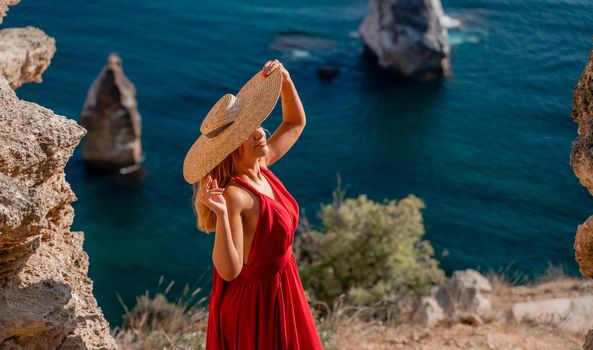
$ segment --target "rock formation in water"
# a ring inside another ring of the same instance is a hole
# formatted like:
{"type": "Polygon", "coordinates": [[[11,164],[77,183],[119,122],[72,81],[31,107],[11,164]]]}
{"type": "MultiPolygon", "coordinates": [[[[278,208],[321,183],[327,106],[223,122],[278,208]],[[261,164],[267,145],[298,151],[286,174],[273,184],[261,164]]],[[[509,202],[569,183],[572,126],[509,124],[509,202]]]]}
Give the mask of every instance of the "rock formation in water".
{"type": "Polygon", "coordinates": [[[122,169],[131,169],[135,170],[139,168],[144,157],[141,145],[141,117],[137,109],[136,92],[135,88],[131,81],[124,75],[121,58],[116,54],[111,54],[105,66],[90,88],[81,115],[80,123],[88,132],[82,143],[82,154],[87,164],[100,169],[125,171],[122,169]]]}
{"type": "Polygon", "coordinates": [[[450,64],[449,60],[450,48],[447,38],[447,29],[443,22],[445,17],[440,0],[368,0],[368,13],[359,28],[359,32],[367,48],[376,56],[381,67],[394,72],[405,77],[421,80],[428,80],[442,78],[450,73],[450,64]]]}
{"type": "MultiPolygon", "coordinates": [[[[574,90],[573,99],[572,118],[578,125],[578,133],[577,138],[573,141],[570,162],[575,174],[579,179],[580,183],[588,189],[589,193],[593,195],[593,50],[589,55],[589,60],[574,90]]],[[[583,275],[593,278],[593,214],[582,224],[578,226],[574,244],[576,261],[579,263],[580,270],[583,275]]],[[[593,349],[593,332],[589,331],[585,344],[585,349],[593,349]]]]}
{"type": "MultiPolygon", "coordinates": [[[[87,275],[89,263],[88,256],[83,250],[84,233],[70,231],[74,215],[71,203],[77,198],[65,178],[64,167],[86,131],[74,121],[55,114],[50,110],[34,103],[22,101],[16,95],[12,88],[31,81],[39,81],[39,76],[48,64],[55,50],[54,41],[38,29],[26,28],[13,30],[4,29],[0,33],[13,32],[0,38],[0,146],[0,349],[116,349],[109,327],[92,293],[92,282],[87,275]],[[26,33],[26,42],[21,42],[11,34],[26,33]],[[45,53],[41,60],[39,53],[45,53]],[[1,75],[9,76],[10,81],[1,75]]],[[[0,11],[8,4],[16,2],[0,2],[0,11]]]]}

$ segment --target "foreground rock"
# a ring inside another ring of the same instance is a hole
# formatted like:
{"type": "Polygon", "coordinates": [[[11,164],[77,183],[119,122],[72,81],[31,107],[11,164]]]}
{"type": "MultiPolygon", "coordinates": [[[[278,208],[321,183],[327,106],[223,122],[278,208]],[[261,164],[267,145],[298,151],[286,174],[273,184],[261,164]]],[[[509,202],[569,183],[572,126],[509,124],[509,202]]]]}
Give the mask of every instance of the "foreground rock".
{"type": "Polygon", "coordinates": [[[121,58],[116,54],[111,54],[105,66],[90,88],[81,116],[80,123],[88,132],[83,142],[82,153],[86,163],[96,168],[110,171],[115,170],[125,173],[139,169],[144,157],[141,145],[141,117],[137,109],[136,92],[134,85],[125,75],[123,71],[121,58]]]}
{"type": "Polygon", "coordinates": [[[19,3],[21,1],[19,0],[0,0],[0,24],[2,23],[3,19],[3,18],[6,14],[8,10],[9,6],[13,6],[19,3]]]}
{"type": "Polygon", "coordinates": [[[436,286],[431,289],[430,295],[422,298],[420,306],[415,315],[416,321],[425,326],[431,327],[437,323],[444,320],[456,322],[459,321],[472,324],[481,324],[485,318],[490,318],[491,306],[489,298],[492,288],[488,279],[475,270],[470,269],[463,271],[455,271],[452,276],[444,286],[436,286]]]}
{"type": "MultiPolygon", "coordinates": [[[[580,79],[574,90],[573,99],[572,118],[578,125],[578,136],[573,142],[570,158],[570,162],[575,174],[579,179],[581,184],[587,188],[593,196],[593,153],[591,150],[593,146],[593,50],[589,56],[589,61],[581,75],[580,79]]],[[[579,264],[581,273],[589,277],[593,278],[593,216],[591,216],[583,224],[578,227],[574,246],[576,253],[576,259],[579,264]]]]}
{"type": "Polygon", "coordinates": [[[48,66],[56,50],[55,40],[45,34],[42,30],[32,27],[24,28],[12,28],[0,30],[0,75],[3,75],[9,82],[11,88],[15,89],[28,82],[42,82],[41,76],[48,66]]]}
{"type": "Polygon", "coordinates": [[[71,204],[76,198],[65,178],[64,167],[85,131],[72,120],[56,115],[50,110],[35,104],[19,100],[5,79],[0,79],[0,257],[0,344],[2,348],[77,349],[108,349],[115,348],[108,325],[101,312],[92,293],[92,282],[88,277],[88,256],[83,250],[83,232],[70,232],[74,214],[71,204]]]}
{"type": "Polygon", "coordinates": [[[572,118],[578,125],[578,133],[577,138],[573,141],[570,159],[570,164],[581,184],[587,188],[592,196],[593,194],[593,154],[590,147],[593,146],[593,50],[589,55],[589,59],[574,90],[573,95],[572,118]]]}
{"type": "Polygon", "coordinates": [[[581,273],[586,276],[593,278],[593,216],[590,216],[584,223],[578,226],[574,244],[576,260],[579,264],[581,273]]]}
{"type": "Polygon", "coordinates": [[[574,298],[558,298],[515,303],[512,308],[512,313],[515,320],[519,322],[526,321],[534,322],[544,324],[553,324],[569,331],[577,333],[586,332],[593,327],[593,295],[574,298]]]}
{"type": "Polygon", "coordinates": [[[391,0],[385,1],[369,0],[368,13],[366,17],[359,27],[360,34],[367,48],[377,56],[379,65],[384,68],[410,78],[422,80],[437,79],[450,74],[450,64],[449,60],[450,46],[447,40],[447,29],[443,22],[445,18],[440,0],[391,0]]]}
{"type": "MultiPolygon", "coordinates": [[[[76,198],[65,178],[64,167],[86,131],[74,121],[55,114],[50,110],[36,104],[19,100],[12,88],[29,81],[40,81],[40,76],[47,66],[55,49],[54,41],[37,29],[29,27],[21,29],[4,29],[0,33],[0,349],[115,349],[116,345],[110,334],[109,327],[92,293],[92,282],[87,275],[89,263],[87,254],[83,250],[83,232],[70,232],[74,214],[71,204],[76,198]]],[[[8,3],[3,1],[0,5],[0,10],[8,3]]]]}
{"type": "Polygon", "coordinates": [[[593,350],[593,329],[589,331],[586,336],[585,343],[583,346],[583,349],[586,350],[593,350]]]}
{"type": "MultiPolygon", "coordinates": [[[[570,162],[575,174],[579,179],[581,184],[589,190],[589,193],[593,195],[593,152],[591,151],[593,145],[593,52],[591,50],[588,61],[574,90],[573,97],[572,119],[578,124],[578,136],[573,142],[570,157],[570,162]]],[[[584,223],[578,226],[574,244],[575,252],[575,257],[579,265],[581,274],[593,278],[593,216],[590,216],[584,223]]],[[[586,338],[584,346],[585,349],[593,349],[593,336],[591,331],[586,338]]]]}

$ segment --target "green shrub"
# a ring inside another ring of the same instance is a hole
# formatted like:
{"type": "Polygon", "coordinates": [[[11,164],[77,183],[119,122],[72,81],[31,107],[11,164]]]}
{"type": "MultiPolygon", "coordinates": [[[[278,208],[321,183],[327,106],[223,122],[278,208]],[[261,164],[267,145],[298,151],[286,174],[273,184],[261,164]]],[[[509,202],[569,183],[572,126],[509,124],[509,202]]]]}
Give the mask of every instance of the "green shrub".
{"type": "Polygon", "coordinates": [[[324,205],[318,215],[322,222],[322,231],[311,229],[306,219],[301,217],[300,233],[295,240],[295,254],[298,260],[299,272],[303,285],[311,294],[313,298],[329,304],[341,294],[345,294],[350,304],[360,306],[395,305],[405,298],[418,296],[427,292],[433,285],[444,282],[445,274],[438,266],[438,262],[432,258],[434,252],[430,242],[421,239],[425,232],[421,211],[426,206],[421,199],[411,194],[398,201],[394,200],[378,203],[369,199],[363,194],[356,198],[345,199],[338,180],[338,189],[334,191],[332,204],[324,205]]]}

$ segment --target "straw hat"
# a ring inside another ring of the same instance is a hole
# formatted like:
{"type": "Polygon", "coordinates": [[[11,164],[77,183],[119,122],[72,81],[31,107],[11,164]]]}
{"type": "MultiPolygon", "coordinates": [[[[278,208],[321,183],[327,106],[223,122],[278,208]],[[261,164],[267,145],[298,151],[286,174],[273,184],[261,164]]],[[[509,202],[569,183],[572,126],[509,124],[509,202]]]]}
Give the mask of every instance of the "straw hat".
{"type": "Polygon", "coordinates": [[[207,114],[200,127],[201,134],[193,144],[185,156],[183,167],[183,174],[185,181],[191,184],[197,181],[207,174],[218,164],[243,143],[260,125],[269,115],[274,108],[280,95],[282,83],[281,69],[276,69],[269,75],[263,78],[261,70],[255,74],[240,90],[236,96],[228,93],[220,98],[207,114]]]}

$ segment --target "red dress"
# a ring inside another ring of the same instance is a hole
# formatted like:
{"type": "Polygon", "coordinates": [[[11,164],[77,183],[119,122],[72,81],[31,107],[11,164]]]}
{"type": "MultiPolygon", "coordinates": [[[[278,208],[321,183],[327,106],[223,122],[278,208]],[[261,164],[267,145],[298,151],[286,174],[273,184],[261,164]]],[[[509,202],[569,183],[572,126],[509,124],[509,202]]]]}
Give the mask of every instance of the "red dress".
{"type": "Polygon", "coordinates": [[[238,176],[233,176],[235,181],[254,193],[260,200],[260,211],[257,225],[247,261],[237,278],[229,282],[222,279],[213,264],[212,287],[209,302],[209,309],[206,344],[206,350],[238,349],[243,350],[274,350],[279,349],[322,350],[322,345],[301,282],[292,248],[293,238],[298,224],[299,208],[297,203],[278,178],[268,168],[260,167],[261,172],[271,186],[276,200],[260,192],[238,176]]]}

